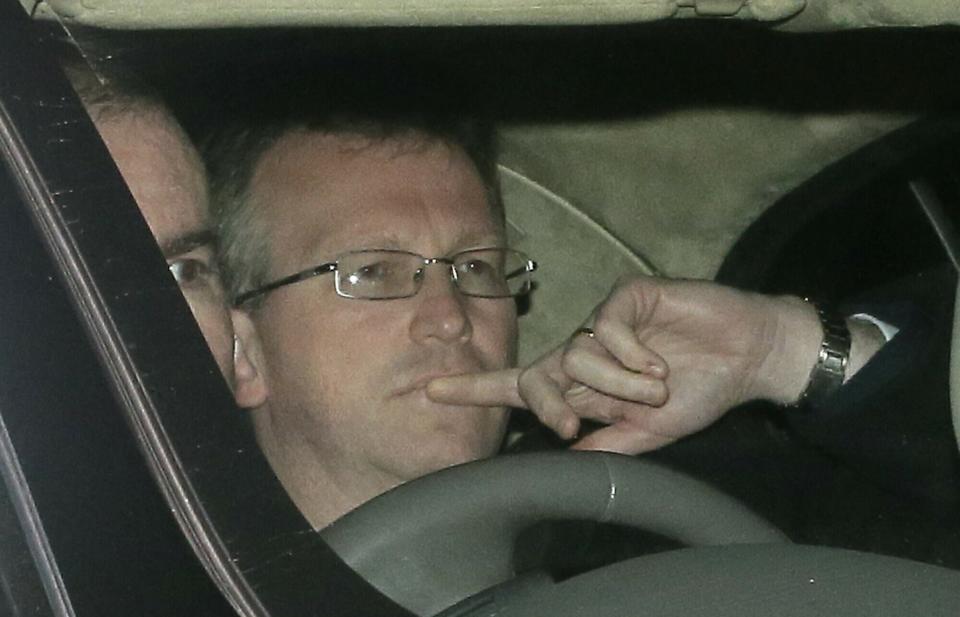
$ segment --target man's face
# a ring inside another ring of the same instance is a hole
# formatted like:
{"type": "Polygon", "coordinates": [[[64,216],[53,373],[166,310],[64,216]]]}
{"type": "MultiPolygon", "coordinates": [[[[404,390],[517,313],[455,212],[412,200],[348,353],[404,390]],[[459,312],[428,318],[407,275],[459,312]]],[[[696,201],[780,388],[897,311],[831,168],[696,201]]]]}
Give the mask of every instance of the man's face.
{"type": "Polygon", "coordinates": [[[98,120],[97,126],[134,198],[170,265],[221,371],[232,382],[234,374],[233,355],[233,328],[223,289],[215,268],[214,251],[207,218],[207,188],[199,157],[174,121],[162,111],[150,107],[98,120]]]}
{"type": "MultiPolygon", "coordinates": [[[[332,274],[280,288],[268,295],[254,317],[262,342],[268,382],[270,416],[278,439],[302,439],[308,452],[341,484],[376,484],[378,477],[392,485],[450,465],[492,455],[502,439],[506,410],[447,406],[429,401],[424,386],[434,376],[507,367],[513,360],[516,335],[515,303],[510,299],[481,299],[462,296],[452,284],[447,266],[430,265],[418,294],[411,298],[375,301],[337,297],[332,274]]],[[[333,260],[346,251],[369,248],[403,249],[429,257],[448,256],[464,249],[503,245],[503,230],[490,209],[483,184],[470,160],[460,149],[417,137],[373,143],[365,138],[296,132],[284,136],[262,159],[252,180],[252,198],[265,222],[271,247],[271,277],[279,277],[333,260]]]]}

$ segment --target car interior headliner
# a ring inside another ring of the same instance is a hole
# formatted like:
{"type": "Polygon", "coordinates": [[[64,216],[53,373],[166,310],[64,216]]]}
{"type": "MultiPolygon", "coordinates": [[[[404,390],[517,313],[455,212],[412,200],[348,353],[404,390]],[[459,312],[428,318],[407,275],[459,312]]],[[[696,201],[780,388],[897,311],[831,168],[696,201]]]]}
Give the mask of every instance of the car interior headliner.
{"type": "Polygon", "coordinates": [[[810,2],[803,0],[595,0],[583,2],[564,0],[407,0],[398,1],[357,0],[347,3],[336,0],[248,0],[231,4],[218,0],[161,0],[146,2],[133,0],[21,0],[30,11],[48,15],[55,13],[65,19],[87,25],[117,28],[133,28],[348,25],[352,26],[501,25],[553,25],[634,23],[674,18],[719,17],[776,23],[776,27],[794,31],[815,31],[887,26],[918,26],[942,24],[960,24],[960,6],[951,0],[818,0],[810,2]]]}

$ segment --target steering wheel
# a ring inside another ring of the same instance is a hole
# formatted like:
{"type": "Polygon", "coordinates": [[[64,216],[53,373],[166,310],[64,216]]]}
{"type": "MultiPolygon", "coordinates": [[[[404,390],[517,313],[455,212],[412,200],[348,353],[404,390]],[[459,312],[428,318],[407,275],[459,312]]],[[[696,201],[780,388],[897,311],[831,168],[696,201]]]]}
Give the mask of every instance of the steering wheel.
{"type": "Polygon", "coordinates": [[[432,615],[484,590],[514,578],[511,556],[519,532],[540,520],[585,520],[636,526],[694,546],[788,542],[784,534],[736,500],[683,474],[626,456],[593,452],[555,452],[498,457],[453,467],[407,483],[359,507],[320,532],[324,540],[352,567],[386,595],[418,615],[432,615]]]}
{"type": "Polygon", "coordinates": [[[798,617],[821,616],[866,617],[895,616],[954,617],[960,604],[960,572],[901,559],[845,550],[788,544],[763,544],[685,549],[630,559],[557,583],[542,578],[493,589],[444,612],[439,617],[543,617],[653,617],[798,617]]]}

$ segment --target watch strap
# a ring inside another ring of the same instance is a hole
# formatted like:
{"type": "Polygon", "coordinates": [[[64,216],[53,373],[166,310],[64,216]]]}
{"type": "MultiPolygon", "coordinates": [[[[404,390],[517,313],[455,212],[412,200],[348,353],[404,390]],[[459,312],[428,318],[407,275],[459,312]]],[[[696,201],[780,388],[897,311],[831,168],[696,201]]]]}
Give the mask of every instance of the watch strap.
{"type": "Polygon", "coordinates": [[[844,316],[823,305],[812,303],[817,312],[822,327],[823,335],[816,361],[811,371],[806,387],[798,400],[797,405],[818,406],[824,402],[844,383],[851,345],[851,335],[844,316]]]}

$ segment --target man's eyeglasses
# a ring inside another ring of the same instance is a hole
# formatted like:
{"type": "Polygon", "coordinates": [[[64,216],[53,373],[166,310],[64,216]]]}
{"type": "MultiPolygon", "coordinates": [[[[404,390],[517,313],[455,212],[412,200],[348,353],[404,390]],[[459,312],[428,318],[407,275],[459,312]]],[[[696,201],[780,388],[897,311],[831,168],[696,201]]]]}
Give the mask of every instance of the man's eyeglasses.
{"type": "Polygon", "coordinates": [[[415,296],[422,286],[426,265],[443,264],[449,266],[451,279],[463,295],[484,298],[503,298],[519,296],[528,292],[533,284],[531,275],[538,265],[523,253],[511,249],[495,247],[473,249],[457,253],[449,257],[428,258],[415,253],[398,250],[358,250],[341,254],[336,261],[322,264],[285,277],[253,290],[239,294],[233,303],[238,306],[278,288],[331,272],[335,274],[336,292],[340,297],[373,300],[397,299],[415,296]]]}

